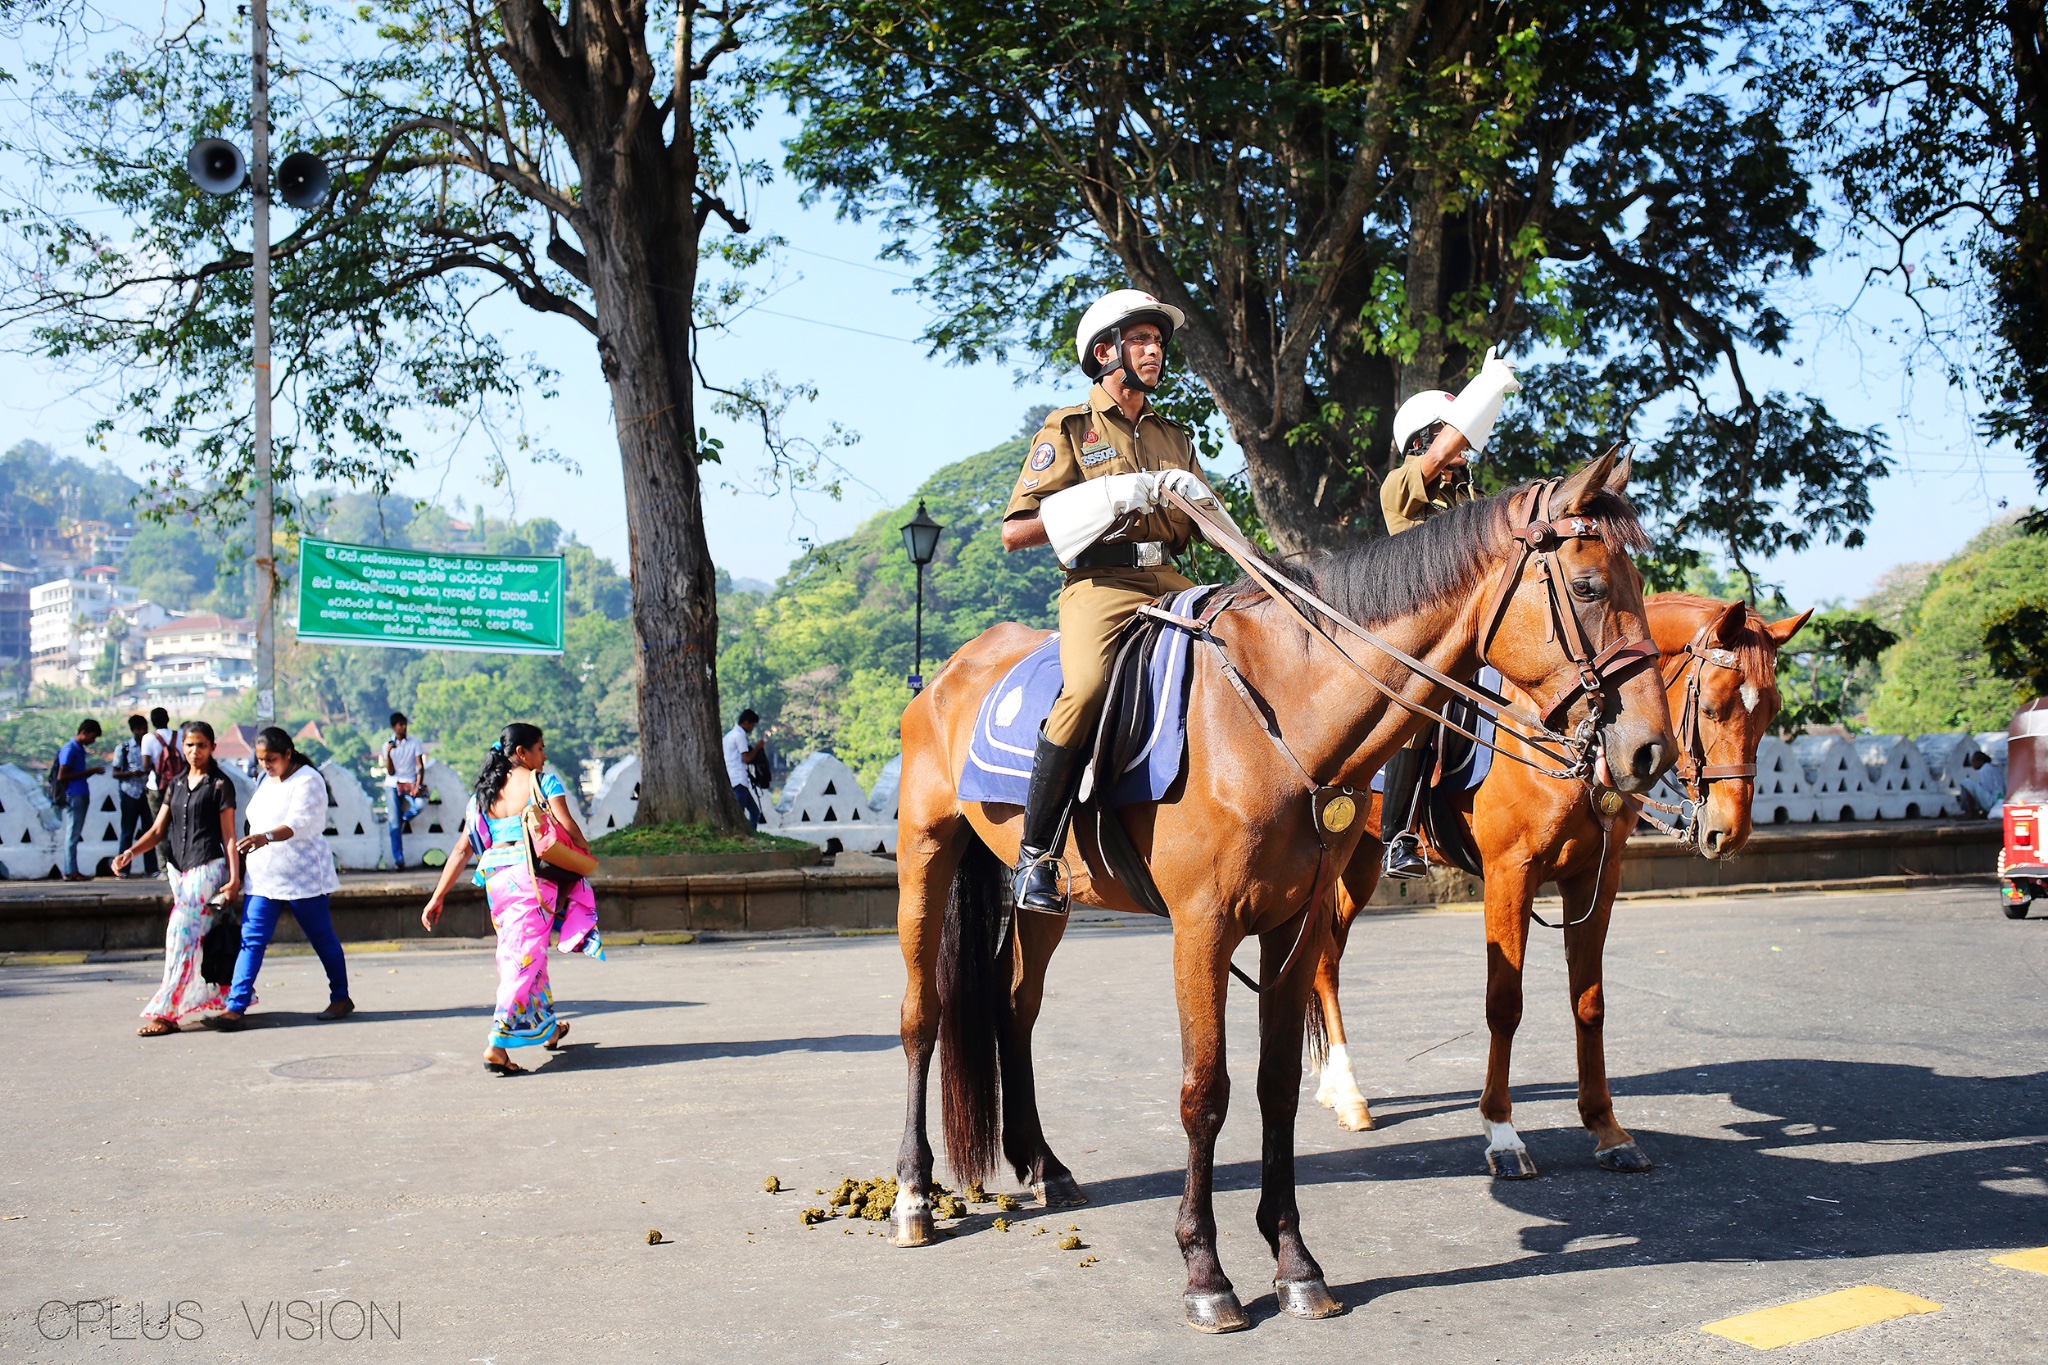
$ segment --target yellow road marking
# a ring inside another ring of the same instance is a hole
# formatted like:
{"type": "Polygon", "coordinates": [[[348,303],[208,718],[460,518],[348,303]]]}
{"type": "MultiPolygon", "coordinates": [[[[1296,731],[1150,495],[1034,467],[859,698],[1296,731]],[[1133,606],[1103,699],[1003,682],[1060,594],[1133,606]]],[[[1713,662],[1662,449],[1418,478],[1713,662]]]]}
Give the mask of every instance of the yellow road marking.
{"type": "Polygon", "coordinates": [[[1942,1306],[1916,1296],[1868,1284],[1703,1325],[1702,1330],[1760,1349],[1770,1349],[1804,1342],[1903,1316],[1939,1312],[1942,1306]]]}
{"type": "Polygon", "coordinates": [[[2048,1275],[2048,1247],[2034,1249],[1990,1257],[1991,1263],[2012,1268],[2048,1275]]]}
{"type": "Polygon", "coordinates": [[[67,952],[11,954],[0,957],[0,966],[16,967],[36,966],[79,965],[86,961],[87,953],[80,952],[67,952]]]}

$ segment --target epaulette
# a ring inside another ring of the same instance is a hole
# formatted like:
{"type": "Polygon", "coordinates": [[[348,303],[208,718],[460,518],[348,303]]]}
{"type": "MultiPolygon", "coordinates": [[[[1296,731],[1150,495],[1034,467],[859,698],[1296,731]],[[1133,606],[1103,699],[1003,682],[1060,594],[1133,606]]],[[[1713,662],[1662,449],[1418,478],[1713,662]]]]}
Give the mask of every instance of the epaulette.
{"type": "Polygon", "coordinates": [[[1075,416],[1085,414],[1090,410],[1087,404],[1079,404],[1054,409],[1046,414],[1041,423],[1041,430],[1057,429],[1064,421],[1075,416]]]}

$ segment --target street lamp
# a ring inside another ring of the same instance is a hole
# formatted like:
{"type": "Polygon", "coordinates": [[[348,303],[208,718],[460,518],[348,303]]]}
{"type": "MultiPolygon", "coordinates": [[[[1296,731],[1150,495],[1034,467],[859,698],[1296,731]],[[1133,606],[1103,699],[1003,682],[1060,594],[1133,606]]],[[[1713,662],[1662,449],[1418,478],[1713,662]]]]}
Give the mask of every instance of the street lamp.
{"type": "Polygon", "coordinates": [[[924,684],[922,673],[922,602],[924,570],[934,557],[943,527],[928,516],[924,502],[921,498],[915,516],[900,528],[907,552],[917,570],[916,633],[916,656],[915,671],[906,679],[913,694],[920,692],[924,684]]]}

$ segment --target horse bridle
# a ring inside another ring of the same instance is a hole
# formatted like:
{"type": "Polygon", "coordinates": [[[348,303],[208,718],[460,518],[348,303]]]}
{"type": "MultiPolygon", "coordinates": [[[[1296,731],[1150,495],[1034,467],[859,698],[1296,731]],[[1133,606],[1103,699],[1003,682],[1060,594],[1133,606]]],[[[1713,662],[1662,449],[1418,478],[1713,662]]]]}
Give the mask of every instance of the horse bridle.
{"type": "MultiPolygon", "coordinates": [[[[1702,685],[1705,668],[1709,666],[1740,672],[1741,665],[1735,652],[1709,643],[1714,624],[1703,626],[1685,647],[1681,668],[1686,674],[1686,691],[1675,735],[1678,753],[1674,768],[1695,808],[1705,804],[1708,784],[1722,780],[1753,779],[1757,772],[1757,763],[1709,764],[1700,723],[1702,685]]],[[[1667,689],[1679,676],[1675,673],[1666,680],[1667,689]]]]}

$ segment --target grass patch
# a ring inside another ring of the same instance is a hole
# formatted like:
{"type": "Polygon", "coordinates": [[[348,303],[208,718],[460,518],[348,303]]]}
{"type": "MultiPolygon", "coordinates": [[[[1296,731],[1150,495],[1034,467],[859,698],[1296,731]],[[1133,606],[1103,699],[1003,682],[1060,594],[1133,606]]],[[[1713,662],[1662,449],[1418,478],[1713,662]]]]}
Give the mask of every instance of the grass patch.
{"type": "Polygon", "coordinates": [[[812,846],[802,841],[747,831],[722,831],[705,824],[671,823],[651,825],[634,824],[614,830],[592,842],[591,851],[598,856],[664,856],[748,853],[799,850],[812,846]]]}

